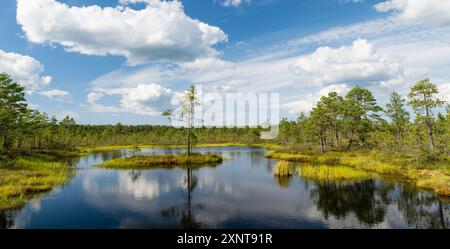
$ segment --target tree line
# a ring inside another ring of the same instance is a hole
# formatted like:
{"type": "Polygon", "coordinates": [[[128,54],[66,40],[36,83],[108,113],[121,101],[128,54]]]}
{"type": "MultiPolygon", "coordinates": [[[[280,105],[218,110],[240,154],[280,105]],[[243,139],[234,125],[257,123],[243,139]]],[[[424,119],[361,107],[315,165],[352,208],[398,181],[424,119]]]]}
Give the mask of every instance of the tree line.
{"type": "MultiPolygon", "coordinates": [[[[358,86],[354,87],[344,96],[331,92],[319,100],[307,116],[303,113],[295,120],[282,119],[280,123],[280,134],[278,139],[270,142],[305,150],[321,152],[334,151],[374,150],[412,155],[427,159],[432,159],[442,154],[450,154],[450,109],[444,101],[438,99],[438,88],[426,78],[412,87],[406,100],[394,91],[384,109],[378,105],[373,95],[368,89],[358,86]],[[415,115],[409,114],[408,105],[415,115]],[[442,113],[447,106],[446,114],[442,113]]],[[[24,88],[13,81],[9,75],[0,73],[0,154],[2,159],[14,158],[27,151],[61,150],[70,151],[80,147],[111,145],[185,145],[187,136],[191,143],[254,143],[269,142],[260,140],[261,127],[223,128],[214,127],[176,128],[168,126],[144,125],[84,125],[76,124],[73,118],[67,116],[61,120],[30,108],[26,102],[24,88]]]]}
{"type": "Polygon", "coordinates": [[[396,92],[392,92],[389,101],[384,108],[380,107],[373,95],[368,89],[358,86],[350,90],[345,96],[341,96],[335,92],[331,92],[326,96],[321,97],[308,116],[302,113],[295,122],[283,118],[280,125],[280,142],[285,145],[298,146],[311,150],[318,150],[322,153],[329,151],[371,150],[376,149],[384,152],[415,155],[423,159],[432,159],[442,154],[450,154],[450,109],[448,104],[438,98],[439,90],[428,78],[420,81],[411,88],[407,98],[404,98],[396,92]],[[408,105],[413,112],[413,116],[408,110],[408,105]],[[446,106],[446,114],[442,113],[446,106]]]}

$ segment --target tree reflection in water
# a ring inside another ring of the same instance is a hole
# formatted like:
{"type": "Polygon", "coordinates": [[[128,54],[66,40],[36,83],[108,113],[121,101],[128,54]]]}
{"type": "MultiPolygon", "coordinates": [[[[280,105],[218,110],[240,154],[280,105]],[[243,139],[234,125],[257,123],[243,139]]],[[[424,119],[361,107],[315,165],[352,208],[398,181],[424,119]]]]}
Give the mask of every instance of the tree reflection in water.
{"type": "Polygon", "coordinates": [[[204,209],[206,205],[199,203],[192,205],[192,195],[193,191],[197,185],[198,179],[194,173],[193,169],[188,167],[186,171],[185,183],[187,187],[186,193],[184,193],[185,203],[179,206],[173,206],[166,209],[161,212],[161,215],[169,220],[172,217],[179,219],[181,226],[186,229],[195,229],[199,228],[201,224],[195,220],[195,216],[193,213],[193,208],[198,209],[204,209]]]}
{"type": "Polygon", "coordinates": [[[344,218],[350,213],[354,213],[360,222],[364,223],[370,226],[375,225],[383,221],[386,213],[386,201],[381,198],[377,198],[375,194],[375,182],[372,180],[365,180],[365,181],[349,183],[348,184],[330,181],[318,182],[315,189],[311,190],[311,197],[317,205],[318,210],[322,211],[327,220],[331,214],[337,218],[344,218]]]}
{"type": "Polygon", "coordinates": [[[5,211],[0,211],[0,229],[8,229],[13,227],[14,225],[14,216],[11,211],[7,211],[3,210],[5,211]]]}
{"type": "Polygon", "coordinates": [[[409,226],[417,228],[448,228],[449,220],[449,207],[448,203],[444,203],[435,195],[429,192],[419,191],[411,186],[405,185],[396,190],[394,184],[385,183],[377,185],[375,180],[365,180],[356,182],[346,183],[331,181],[314,182],[316,187],[310,191],[310,196],[327,220],[331,215],[338,219],[344,218],[353,212],[358,221],[371,227],[381,223],[385,220],[388,205],[395,204],[409,226]],[[398,190],[398,195],[394,193],[398,190]]]}
{"type": "Polygon", "coordinates": [[[438,198],[433,194],[429,192],[419,192],[413,188],[408,186],[405,186],[398,199],[397,204],[405,219],[408,224],[416,228],[425,229],[425,228],[432,229],[449,229],[449,219],[450,209],[449,205],[438,198]]]}

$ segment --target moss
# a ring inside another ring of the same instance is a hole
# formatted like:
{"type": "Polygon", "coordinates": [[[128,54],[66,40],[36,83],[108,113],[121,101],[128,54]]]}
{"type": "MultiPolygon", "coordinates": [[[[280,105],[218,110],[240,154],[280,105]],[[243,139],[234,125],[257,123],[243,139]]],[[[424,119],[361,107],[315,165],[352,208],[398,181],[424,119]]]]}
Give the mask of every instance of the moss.
{"type": "Polygon", "coordinates": [[[223,160],[222,156],[213,154],[205,154],[195,153],[189,156],[185,154],[177,154],[157,155],[139,156],[135,156],[128,158],[121,158],[115,159],[99,164],[98,166],[103,168],[116,169],[137,169],[141,168],[168,167],[187,167],[192,166],[192,167],[204,165],[216,165],[222,162],[223,160]]]}
{"type": "Polygon", "coordinates": [[[71,177],[75,172],[76,170],[58,162],[52,162],[52,157],[48,155],[36,155],[34,156],[26,156],[19,159],[13,165],[10,163],[0,163],[0,211],[8,209],[19,208],[28,200],[34,197],[34,195],[52,190],[55,186],[66,184],[71,177]]]}

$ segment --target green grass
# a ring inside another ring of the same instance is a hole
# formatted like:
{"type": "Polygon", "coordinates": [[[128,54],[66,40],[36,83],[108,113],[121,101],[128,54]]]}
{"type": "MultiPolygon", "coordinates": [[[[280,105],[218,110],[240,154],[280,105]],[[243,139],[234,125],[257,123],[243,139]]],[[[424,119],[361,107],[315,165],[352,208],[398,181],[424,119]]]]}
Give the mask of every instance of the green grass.
{"type": "Polygon", "coordinates": [[[186,154],[175,154],[157,155],[139,156],[135,156],[128,158],[120,158],[107,161],[96,166],[104,168],[113,169],[130,169],[149,168],[162,167],[166,168],[179,167],[196,167],[210,165],[215,165],[220,164],[223,160],[222,156],[214,154],[206,154],[194,153],[188,157],[186,154]]]}
{"type": "Polygon", "coordinates": [[[318,165],[308,164],[306,165],[302,165],[299,167],[298,174],[299,176],[315,180],[324,181],[328,180],[337,181],[346,181],[361,180],[370,179],[376,177],[375,174],[360,170],[356,170],[353,168],[346,166],[341,166],[335,165],[333,166],[320,164],[318,165]]]}
{"type": "Polygon", "coordinates": [[[24,205],[25,202],[37,194],[50,191],[56,186],[65,184],[75,172],[74,168],[70,168],[63,164],[58,162],[51,162],[54,158],[48,155],[38,155],[34,156],[28,156],[20,158],[13,165],[0,162],[0,211],[8,209],[19,208],[24,205]]]}
{"type": "Polygon", "coordinates": [[[297,171],[297,166],[294,164],[290,162],[286,161],[279,161],[274,169],[274,175],[278,177],[289,177],[295,175],[297,171]]]}
{"type": "Polygon", "coordinates": [[[332,165],[340,165],[349,167],[358,170],[376,173],[380,175],[400,177],[413,183],[418,187],[430,190],[442,196],[450,197],[450,157],[446,156],[441,156],[438,161],[432,162],[415,162],[412,157],[402,155],[396,156],[388,156],[375,152],[353,152],[345,153],[333,152],[322,154],[314,154],[307,152],[305,156],[300,152],[288,153],[286,149],[271,150],[265,155],[270,158],[294,162],[304,162],[332,165]]]}
{"type": "Polygon", "coordinates": [[[273,159],[295,162],[309,162],[313,161],[313,157],[308,155],[293,154],[276,152],[274,151],[269,151],[266,155],[266,157],[273,159]]]}

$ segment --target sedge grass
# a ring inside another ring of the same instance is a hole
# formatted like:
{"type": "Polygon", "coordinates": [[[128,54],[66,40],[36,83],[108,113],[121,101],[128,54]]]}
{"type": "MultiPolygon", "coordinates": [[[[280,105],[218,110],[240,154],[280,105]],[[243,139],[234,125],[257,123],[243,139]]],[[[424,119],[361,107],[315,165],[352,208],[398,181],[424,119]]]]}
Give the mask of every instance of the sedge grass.
{"type": "Polygon", "coordinates": [[[315,180],[323,181],[327,180],[338,181],[346,181],[361,180],[370,179],[375,177],[375,175],[366,171],[358,170],[354,170],[356,169],[346,166],[341,166],[333,165],[335,166],[325,165],[317,165],[310,164],[306,165],[299,166],[298,174],[299,176],[315,180]]]}
{"type": "MultiPolygon", "coordinates": [[[[450,197],[450,158],[447,156],[442,156],[437,162],[415,162],[413,159],[406,156],[388,156],[375,152],[354,152],[346,153],[334,152],[317,155],[313,155],[309,153],[305,155],[297,153],[287,153],[286,150],[274,150],[269,152],[265,155],[270,158],[294,162],[311,163],[330,165],[340,165],[349,167],[355,170],[370,172],[385,176],[401,177],[403,179],[409,181],[418,187],[432,191],[441,196],[450,197]]],[[[346,173],[352,174],[350,171],[346,173]]]]}
{"type": "Polygon", "coordinates": [[[65,184],[75,172],[74,169],[67,166],[59,162],[51,162],[52,157],[47,155],[41,155],[39,156],[29,156],[18,159],[13,165],[4,163],[0,163],[0,211],[8,209],[12,209],[21,207],[28,200],[37,194],[50,191],[56,186],[65,184]]]}
{"type": "Polygon", "coordinates": [[[194,153],[190,155],[182,154],[151,155],[145,156],[140,155],[127,158],[119,158],[104,162],[98,165],[99,167],[111,169],[137,169],[141,168],[164,167],[184,167],[208,165],[215,165],[220,164],[223,160],[222,156],[214,154],[206,154],[194,153]]]}

